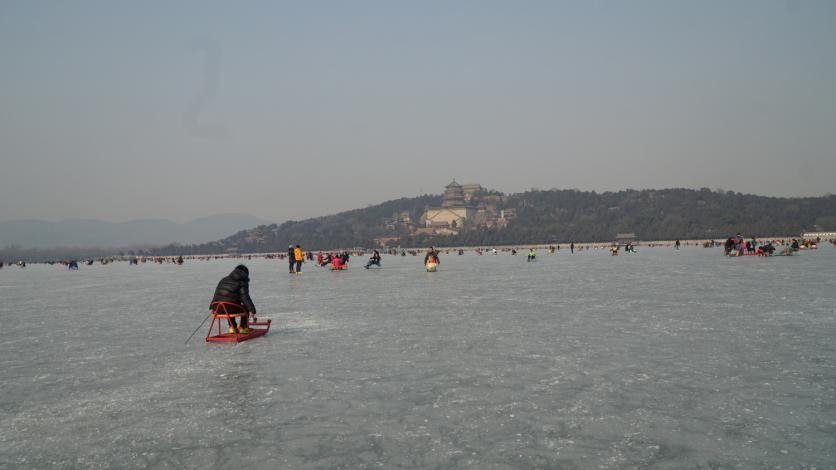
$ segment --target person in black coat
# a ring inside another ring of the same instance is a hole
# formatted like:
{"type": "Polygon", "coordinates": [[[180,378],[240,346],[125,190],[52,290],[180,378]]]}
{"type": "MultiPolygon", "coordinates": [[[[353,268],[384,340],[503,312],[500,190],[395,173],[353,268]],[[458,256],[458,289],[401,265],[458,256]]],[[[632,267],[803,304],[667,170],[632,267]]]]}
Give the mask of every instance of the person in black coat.
{"type": "Polygon", "coordinates": [[[289,245],[288,252],[287,257],[288,255],[289,267],[289,273],[294,275],[295,271],[295,258],[294,247],[293,245],[289,245]]]}
{"type": "Polygon", "coordinates": [[[216,289],[211,303],[210,304],[210,309],[215,310],[218,302],[227,302],[226,308],[227,314],[249,313],[241,317],[241,326],[239,330],[234,317],[229,318],[230,329],[230,333],[248,333],[248,316],[256,314],[256,309],[249,294],[249,275],[248,268],[244,265],[238,265],[231,273],[220,281],[216,289]]]}
{"type": "Polygon", "coordinates": [[[369,270],[370,266],[375,265],[379,267],[381,267],[380,260],[381,262],[381,257],[379,252],[377,251],[379,250],[373,250],[373,253],[368,262],[364,267],[369,270]]]}

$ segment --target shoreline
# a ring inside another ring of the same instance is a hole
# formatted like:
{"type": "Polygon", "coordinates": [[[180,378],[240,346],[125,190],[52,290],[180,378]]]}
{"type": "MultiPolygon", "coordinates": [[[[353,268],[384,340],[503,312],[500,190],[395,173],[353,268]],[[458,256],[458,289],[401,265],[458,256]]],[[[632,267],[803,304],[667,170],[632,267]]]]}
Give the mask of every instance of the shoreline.
{"type": "MultiPolygon", "coordinates": [[[[25,258],[2,260],[8,267],[21,260],[27,263],[58,263],[74,260],[81,262],[106,260],[113,261],[126,261],[133,258],[151,260],[159,259],[169,260],[181,257],[185,259],[209,259],[255,257],[280,258],[287,255],[284,250],[265,252],[235,252],[217,253],[150,255],[120,255],[116,254],[90,257],[66,257],[50,259],[37,259],[25,258]]],[[[557,251],[569,250],[570,242],[551,243],[490,245],[447,246],[441,245],[432,247],[438,250],[446,252],[459,250],[473,252],[480,250],[484,252],[489,252],[494,249],[500,252],[517,251],[532,249],[549,251],[553,245],[557,251]]],[[[359,247],[326,249],[322,250],[302,250],[306,253],[326,253],[347,252],[356,256],[366,255],[376,248],[382,255],[391,255],[391,251],[398,253],[402,250],[408,253],[414,252],[421,253],[426,251],[429,246],[419,247],[379,247],[363,248],[359,247]]],[[[703,246],[707,243],[715,242],[715,247],[722,247],[723,239],[704,239],[679,239],[681,246],[711,248],[703,246]]],[[[602,242],[585,242],[574,242],[576,251],[584,251],[594,249],[607,249],[613,245],[614,241],[602,242]]],[[[674,247],[676,240],[637,240],[632,244],[637,247],[674,247]]],[[[782,241],[788,241],[794,238],[801,240],[800,236],[770,236],[766,237],[756,237],[757,240],[782,241]]]]}
{"type": "MultiPolygon", "coordinates": [[[[534,248],[538,250],[547,250],[551,247],[560,247],[560,251],[569,250],[570,241],[550,244],[516,244],[500,245],[436,246],[432,246],[439,251],[453,251],[462,250],[466,252],[479,250],[488,251],[495,249],[502,251],[518,250],[534,248]]],[[[285,251],[274,251],[270,252],[243,252],[206,254],[145,256],[145,258],[175,258],[182,255],[185,259],[198,258],[253,257],[286,256],[285,251]]],[[[390,251],[423,252],[427,250],[429,246],[420,247],[402,247],[386,248],[382,247],[368,248],[340,248],[317,250],[307,250],[303,248],[303,252],[319,253],[338,252],[359,253],[369,253],[376,248],[383,255],[389,254],[390,251]]],[[[633,245],[637,247],[673,247],[677,240],[643,240],[634,242],[633,245]]],[[[713,247],[722,247],[723,240],[717,239],[691,239],[687,240],[679,239],[681,246],[702,247],[706,243],[713,241],[717,244],[713,247]]],[[[602,249],[611,247],[614,242],[575,242],[575,250],[602,249]]],[[[798,239],[800,237],[786,236],[757,237],[757,239],[770,241],[798,239]]]]}

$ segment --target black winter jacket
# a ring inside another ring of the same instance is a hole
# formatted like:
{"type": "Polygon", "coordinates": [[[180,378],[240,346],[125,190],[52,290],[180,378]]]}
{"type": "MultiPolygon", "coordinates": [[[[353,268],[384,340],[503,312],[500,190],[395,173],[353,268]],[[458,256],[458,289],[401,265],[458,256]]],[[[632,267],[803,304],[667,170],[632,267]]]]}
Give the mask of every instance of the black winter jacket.
{"type": "Polygon", "coordinates": [[[247,268],[243,266],[239,266],[234,269],[231,274],[223,278],[219,283],[215,291],[212,302],[220,301],[229,302],[244,306],[251,314],[256,314],[256,309],[249,294],[249,276],[247,268]]]}

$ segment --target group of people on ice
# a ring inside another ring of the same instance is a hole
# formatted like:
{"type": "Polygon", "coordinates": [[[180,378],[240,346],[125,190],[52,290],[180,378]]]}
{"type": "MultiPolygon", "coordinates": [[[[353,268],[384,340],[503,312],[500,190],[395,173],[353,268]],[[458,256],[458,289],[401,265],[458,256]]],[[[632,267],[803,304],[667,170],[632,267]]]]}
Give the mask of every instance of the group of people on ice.
{"type": "Polygon", "coordinates": [[[294,245],[290,244],[288,248],[288,252],[287,257],[289,264],[289,274],[301,274],[301,268],[305,258],[300,245],[294,245]]]}
{"type": "MultiPolygon", "coordinates": [[[[772,241],[761,241],[761,244],[753,237],[750,241],[746,241],[739,232],[736,235],[727,239],[724,245],[724,252],[726,256],[771,256],[775,253],[776,249],[772,241]]],[[[788,243],[780,239],[777,243],[785,247],[781,253],[785,255],[790,255],[799,251],[800,249],[809,247],[815,249],[816,245],[816,241],[792,239],[788,243]]]]}
{"type": "Polygon", "coordinates": [[[754,255],[757,251],[758,248],[757,243],[753,236],[752,241],[746,241],[740,233],[735,234],[737,235],[728,238],[724,245],[724,253],[728,256],[742,256],[746,254],[754,255]]]}
{"type": "Polygon", "coordinates": [[[333,254],[329,252],[324,255],[321,252],[317,254],[317,264],[322,267],[328,267],[332,270],[342,270],[347,269],[350,256],[348,252],[333,254]]]}
{"type": "MultiPolygon", "coordinates": [[[[624,246],[624,251],[627,253],[637,253],[635,247],[631,241],[627,241],[624,246]]],[[[617,243],[613,243],[609,251],[610,251],[612,256],[618,256],[621,245],[617,243]]],[[[679,249],[678,247],[675,249],[679,249]]]]}
{"type": "MultiPolygon", "coordinates": [[[[25,268],[26,266],[26,262],[21,260],[13,264],[20,268],[25,268]]],[[[2,269],[4,265],[5,265],[3,261],[0,261],[0,269],[2,269]]],[[[10,263],[9,262],[9,266],[13,265],[10,263]]]]}
{"type": "MultiPolygon", "coordinates": [[[[346,251],[335,253],[329,252],[325,253],[319,252],[316,256],[316,265],[322,267],[327,267],[333,270],[344,270],[348,268],[348,265],[351,255],[346,251]]],[[[289,274],[301,274],[302,270],[302,263],[306,260],[314,261],[314,256],[311,252],[305,253],[302,251],[301,246],[297,245],[289,245],[287,254],[289,274]]],[[[374,250],[367,263],[364,267],[368,269],[373,266],[381,267],[381,256],[378,250],[374,250]]]]}
{"type": "MultiPolygon", "coordinates": [[[[216,288],[210,304],[210,310],[216,314],[224,314],[229,324],[229,334],[245,335],[250,333],[249,324],[250,317],[255,318],[256,308],[249,294],[249,272],[248,267],[240,263],[231,273],[220,280],[216,288]],[[240,318],[240,322],[235,319],[240,318]]],[[[347,251],[336,255],[319,253],[316,260],[320,266],[346,266],[350,257],[347,251]]],[[[289,268],[291,273],[301,273],[301,265],[305,258],[299,245],[290,245],[288,249],[289,268]]],[[[425,264],[439,263],[438,253],[431,246],[425,258],[425,264]]],[[[381,258],[379,251],[374,250],[366,266],[368,268],[374,265],[380,266],[381,258]]]]}

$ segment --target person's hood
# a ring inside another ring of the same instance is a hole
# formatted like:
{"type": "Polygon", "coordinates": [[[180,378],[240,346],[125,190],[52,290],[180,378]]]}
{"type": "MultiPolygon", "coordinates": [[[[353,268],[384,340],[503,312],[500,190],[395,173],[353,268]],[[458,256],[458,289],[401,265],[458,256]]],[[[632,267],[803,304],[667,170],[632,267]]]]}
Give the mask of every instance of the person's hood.
{"type": "Polygon", "coordinates": [[[236,280],[249,280],[249,273],[248,268],[244,265],[239,265],[231,272],[231,277],[236,280]]]}

